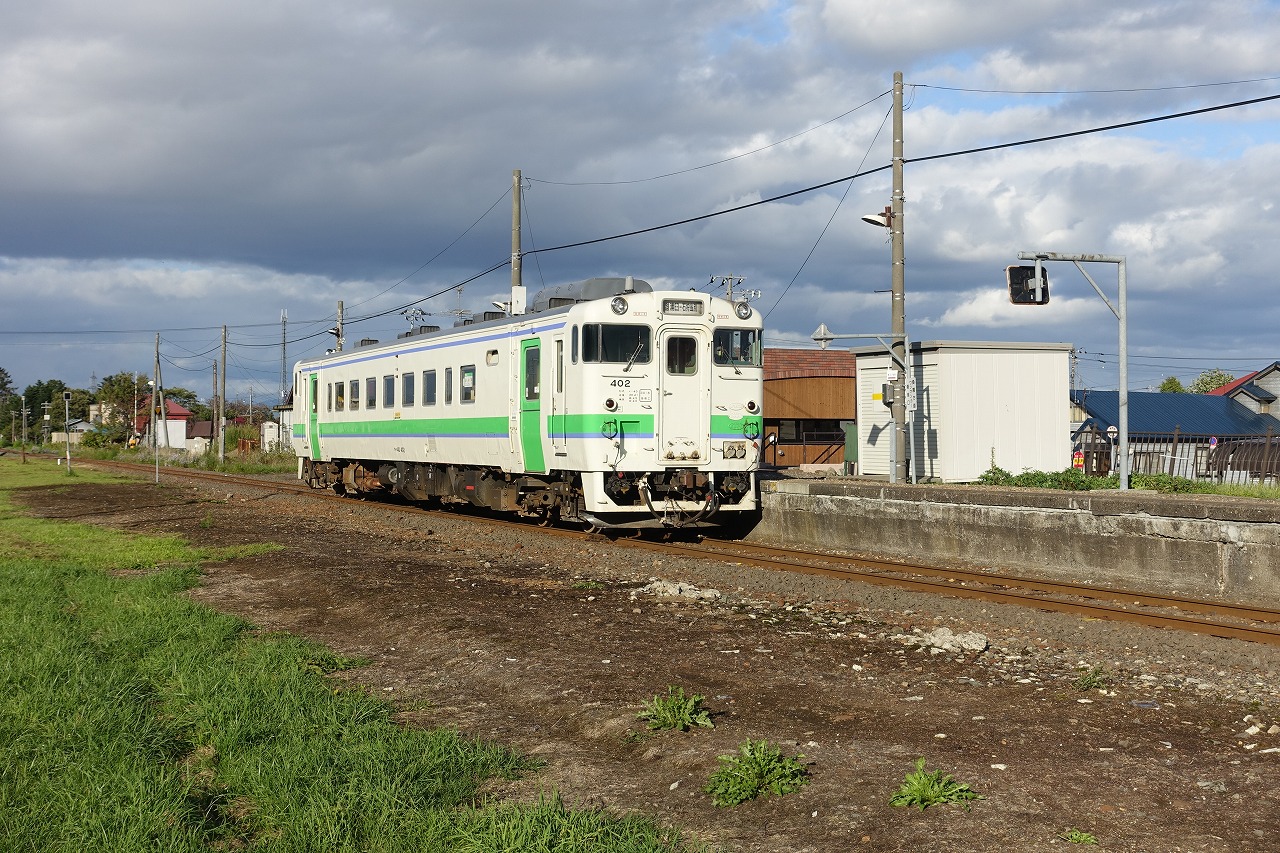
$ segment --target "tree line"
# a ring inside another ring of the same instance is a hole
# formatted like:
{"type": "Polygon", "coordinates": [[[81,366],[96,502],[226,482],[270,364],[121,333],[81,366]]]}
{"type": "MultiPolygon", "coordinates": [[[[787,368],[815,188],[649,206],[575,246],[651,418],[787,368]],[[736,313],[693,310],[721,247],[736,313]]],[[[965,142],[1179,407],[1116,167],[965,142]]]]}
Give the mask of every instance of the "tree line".
{"type": "MultiPolygon", "coordinates": [[[[0,443],[13,443],[21,439],[23,396],[26,404],[28,441],[39,441],[47,424],[49,433],[64,431],[68,415],[72,421],[90,419],[91,407],[98,403],[107,416],[93,421],[97,437],[102,443],[125,442],[134,432],[135,416],[147,416],[147,402],[152,390],[146,374],[122,372],[105,377],[92,388],[72,388],[59,379],[41,380],[20,391],[14,386],[11,374],[0,366],[0,443]],[[63,392],[70,392],[70,403],[64,403],[63,392]],[[49,421],[43,420],[47,410],[49,421]]],[[[201,400],[195,391],[179,386],[162,388],[165,400],[171,400],[191,411],[195,421],[213,420],[212,403],[201,400]]],[[[247,414],[250,408],[242,401],[227,401],[225,416],[229,419],[247,414]]]]}

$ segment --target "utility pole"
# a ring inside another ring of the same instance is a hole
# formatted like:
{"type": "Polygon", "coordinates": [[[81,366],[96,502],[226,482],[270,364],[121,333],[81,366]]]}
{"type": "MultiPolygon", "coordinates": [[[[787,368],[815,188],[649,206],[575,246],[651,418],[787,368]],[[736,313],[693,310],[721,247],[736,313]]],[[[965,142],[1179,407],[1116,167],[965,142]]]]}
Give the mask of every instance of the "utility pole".
{"type": "Polygon", "coordinates": [[[226,424],[225,411],[226,381],[227,331],[225,324],[222,328],[222,343],[221,358],[220,387],[218,397],[218,410],[217,414],[218,424],[218,438],[219,444],[218,457],[219,463],[223,463],[225,459],[225,428],[226,424]]]}
{"type": "Polygon", "coordinates": [[[28,411],[25,404],[25,394],[20,397],[21,403],[22,431],[22,463],[26,464],[27,423],[28,411]]]}
{"type": "Polygon", "coordinates": [[[906,434],[904,427],[906,423],[908,376],[910,369],[910,354],[907,350],[905,319],[905,260],[903,215],[904,211],[903,144],[903,76],[901,71],[894,73],[893,92],[893,123],[892,186],[890,230],[892,258],[891,283],[891,333],[890,344],[902,370],[895,382],[895,391],[891,414],[895,425],[894,440],[894,481],[900,483],[906,482],[908,468],[906,434]]]}
{"type": "Polygon", "coordinates": [[[280,394],[279,403],[283,404],[286,398],[287,356],[287,309],[281,311],[281,362],[280,385],[280,394]]]}
{"type": "Polygon", "coordinates": [[[337,307],[336,337],[337,339],[336,348],[338,352],[342,352],[344,343],[343,313],[344,309],[343,302],[339,301],[337,307]]]}
{"type": "Polygon", "coordinates": [[[64,408],[64,434],[66,442],[66,462],[68,475],[71,475],[71,454],[69,424],[69,405],[71,394],[68,390],[63,392],[64,408]]]}
{"type": "Polygon", "coordinates": [[[521,170],[513,170],[513,189],[511,259],[511,301],[509,313],[512,317],[526,314],[526,292],[522,282],[521,221],[521,170]]]}
{"type": "Polygon", "coordinates": [[[216,442],[219,429],[218,420],[218,409],[219,391],[218,382],[219,372],[217,359],[212,362],[211,429],[210,440],[216,442]]]}

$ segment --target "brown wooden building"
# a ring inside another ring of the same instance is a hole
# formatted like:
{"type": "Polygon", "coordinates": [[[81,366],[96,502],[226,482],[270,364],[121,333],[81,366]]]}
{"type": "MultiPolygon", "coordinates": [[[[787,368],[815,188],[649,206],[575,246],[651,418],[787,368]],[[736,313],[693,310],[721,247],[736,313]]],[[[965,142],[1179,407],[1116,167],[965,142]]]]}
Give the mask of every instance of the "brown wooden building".
{"type": "Polygon", "coordinates": [[[763,352],[764,384],[763,412],[765,437],[772,433],[778,436],[777,443],[767,448],[765,464],[790,467],[808,464],[839,465],[846,461],[856,461],[846,456],[846,445],[856,449],[856,439],[847,443],[845,427],[856,421],[855,356],[845,349],[832,350],[767,348],[763,352]]]}

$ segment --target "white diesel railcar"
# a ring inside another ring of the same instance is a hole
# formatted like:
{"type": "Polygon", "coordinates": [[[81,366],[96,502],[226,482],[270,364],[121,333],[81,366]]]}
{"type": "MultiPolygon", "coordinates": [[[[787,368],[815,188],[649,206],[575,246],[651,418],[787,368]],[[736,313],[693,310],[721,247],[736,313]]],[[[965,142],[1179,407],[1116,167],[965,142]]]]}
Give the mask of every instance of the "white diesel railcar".
{"type": "Polygon", "coordinates": [[[374,343],[296,364],[294,441],[299,457],[298,477],[314,486],[352,495],[386,490],[414,501],[460,501],[548,521],[577,520],[589,528],[738,526],[759,513],[757,471],[761,455],[763,381],[761,319],[750,305],[694,291],[653,292],[648,283],[630,278],[599,278],[539,292],[529,312],[441,329],[423,326],[386,345],[374,343]]]}

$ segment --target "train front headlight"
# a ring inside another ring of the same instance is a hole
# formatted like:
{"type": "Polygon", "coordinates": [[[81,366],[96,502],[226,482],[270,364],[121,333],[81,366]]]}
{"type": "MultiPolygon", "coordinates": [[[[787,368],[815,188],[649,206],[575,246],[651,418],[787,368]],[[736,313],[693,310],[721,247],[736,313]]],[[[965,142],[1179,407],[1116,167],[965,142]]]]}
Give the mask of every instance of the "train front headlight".
{"type": "Polygon", "coordinates": [[[623,296],[614,296],[610,303],[611,310],[618,315],[622,315],[626,313],[628,309],[628,302],[623,296]]]}
{"type": "Polygon", "coordinates": [[[753,310],[748,302],[736,302],[734,307],[735,315],[741,320],[747,320],[752,316],[753,310]]]}

